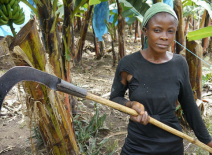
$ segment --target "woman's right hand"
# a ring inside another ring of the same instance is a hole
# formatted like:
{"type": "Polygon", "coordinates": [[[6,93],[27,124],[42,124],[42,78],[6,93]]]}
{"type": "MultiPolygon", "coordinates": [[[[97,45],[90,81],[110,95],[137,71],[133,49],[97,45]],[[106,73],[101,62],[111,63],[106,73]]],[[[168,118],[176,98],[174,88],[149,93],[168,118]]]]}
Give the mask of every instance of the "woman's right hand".
{"type": "Polygon", "coordinates": [[[130,119],[133,121],[140,123],[144,125],[147,125],[149,122],[150,117],[149,116],[147,112],[146,112],[144,107],[143,104],[140,103],[135,101],[131,101],[131,105],[130,103],[131,108],[135,110],[139,115],[137,116],[130,115],[130,119]]]}

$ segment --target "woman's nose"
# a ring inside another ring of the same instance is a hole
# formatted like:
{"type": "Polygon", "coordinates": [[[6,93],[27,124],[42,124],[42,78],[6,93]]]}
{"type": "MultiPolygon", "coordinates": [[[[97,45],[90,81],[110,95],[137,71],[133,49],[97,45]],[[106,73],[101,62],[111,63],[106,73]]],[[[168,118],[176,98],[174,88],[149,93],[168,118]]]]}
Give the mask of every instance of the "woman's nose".
{"type": "Polygon", "coordinates": [[[162,33],[161,37],[160,38],[160,39],[166,41],[164,40],[168,40],[168,37],[166,33],[162,33]]]}

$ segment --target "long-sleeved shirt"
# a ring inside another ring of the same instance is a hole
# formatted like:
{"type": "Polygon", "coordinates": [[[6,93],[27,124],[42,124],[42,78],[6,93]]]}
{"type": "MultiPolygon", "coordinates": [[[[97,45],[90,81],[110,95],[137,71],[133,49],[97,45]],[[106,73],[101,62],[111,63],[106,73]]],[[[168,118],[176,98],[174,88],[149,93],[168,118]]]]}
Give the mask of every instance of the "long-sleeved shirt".
{"type": "MultiPolygon", "coordinates": [[[[176,108],[176,103],[177,99],[180,103],[187,120],[189,124],[194,131],[195,134],[200,141],[206,144],[210,142],[211,138],[201,116],[198,108],[194,99],[193,92],[190,84],[189,77],[188,66],[186,60],[180,55],[174,54],[172,59],[164,63],[158,64],[153,63],[146,60],[139,51],[138,51],[121,59],[117,67],[113,84],[112,86],[110,100],[125,105],[127,101],[124,97],[126,90],[129,89],[129,99],[132,101],[137,101],[144,105],[145,109],[150,116],[175,129],[182,131],[179,121],[174,113],[176,108]],[[133,76],[126,86],[121,83],[121,71],[125,71],[133,76]]],[[[122,150],[126,154],[162,154],[175,152],[177,150],[182,146],[182,139],[149,123],[146,125],[141,124],[130,120],[128,126],[128,135],[122,150]]]]}

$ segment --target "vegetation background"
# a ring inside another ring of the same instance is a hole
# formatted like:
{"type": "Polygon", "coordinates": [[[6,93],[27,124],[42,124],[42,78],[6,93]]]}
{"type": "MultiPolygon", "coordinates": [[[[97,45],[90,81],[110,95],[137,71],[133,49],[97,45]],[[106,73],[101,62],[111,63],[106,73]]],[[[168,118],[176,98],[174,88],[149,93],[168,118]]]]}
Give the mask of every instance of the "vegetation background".
{"type": "MultiPolygon", "coordinates": [[[[7,9],[8,15],[1,15],[1,19],[8,20],[10,27],[13,32],[14,37],[6,36],[0,40],[0,44],[1,74],[14,65],[19,66],[31,66],[51,74],[53,74],[67,81],[87,89],[90,92],[108,99],[113,79],[116,66],[119,60],[126,55],[144,48],[144,37],[140,28],[140,23],[145,12],[152,4],[161,1],[129,0],[63,0],[63,2],[56,0],[35,0],[34,5],[25,0],[21,0],[33,10],[32,19],[22,29],[17,35],[12,26],[15,22],[10,13],[14,11],[15,8],[7,9]],[[108,29],[108,33],[104,34],[106,28],[108,29]]],[[[0,154],[50,154],[86,154],[90,155],[101,154],[119,154],[127,133],[128,115],[89,100],[85,100],[57,92],[54,92],[42,85],[30,82],[25,82],[18,85],[10,92],[3,105],[0,122],[0,127],[2,135],[0,137],[0,154]]],[[[185,1],[176,0],[174,1],[163,1],[173,6],[179,18],[179,25],[175,40],[181,44],[173,43],[170,51],[183,55],[187,58],[189,65],[192,86],[197,102],[210,133],[211,133],[211,123],[210,119],[211,115],[211,68],[207,64],[202,67],[201,61],[184,49],[187,48],[200,57],[204,59],[206,63],[210,63],[211,56],[211,19],[212,11],[210,1],[185,0],[185,1]],[[204,27],[208,28],[205,30],[200,28],[204,27]],[[201,29],[202,32],[194,31],[201,29]]],[[[176,115],[180,120],[185,133],[194,136],[193,132],[189,128],[183,116],[183,112],[178,104],[176,106],[176,115]]],[[[195,154],[207,154],[207,152],[184,141],[185,154],[197,153],[195,154]]],[[[3,13],[2,5],[7,5],[12,3],[12,1],[2,0],[0,4],[3,13]]]]}

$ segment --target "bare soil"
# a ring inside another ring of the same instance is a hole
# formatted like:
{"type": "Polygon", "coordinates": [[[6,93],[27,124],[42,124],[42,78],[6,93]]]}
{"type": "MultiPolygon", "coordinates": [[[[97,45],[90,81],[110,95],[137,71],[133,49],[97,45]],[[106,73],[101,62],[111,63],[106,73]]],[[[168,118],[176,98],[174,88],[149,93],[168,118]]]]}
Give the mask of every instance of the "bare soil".
{"type": "MultiPolygon", "coordinates": [[[[4,102],[3,106],[5,111],[3,116],[0,116],[0,155],[26,155],[31,154],[32,147],[30,140],[30,136],[34,136],[32,131],[30,135],[29,121],[26,112],[26,108],[23,101],[18,97],[17,86],[12,90],[11,90],[4,102]],[[16,109],[21,105],[22,105],[20,109],[16,109]],[[11,109],[6,109],[5,107],[10,107],[11,109]]],[[[71,69],[71,78],[73,83],[88,90],[90,92],[108,99],[114,76],[116,67],[112,67],[112,53],[106,53],[100,60],[96,60],[94,50],[92,33],[88,33],[87,38],[85,38],[89,41],[86,41],[82,60],[82,64],[77,66],[73,65],[71,69]]],[[[100,115],[107,114],[106,120],[104,126],[108,128],[110,132],[100,132],[99,136],[101,140],[106,137],[109,139],[109,140],[103,148],[100,154],[106,155],[108,153],[115,147],[115,151],[114,155],[119,155],[125,139],[127,134],[127,128],[129,117],[129,115],[118,111],[103,105],[97,104],[100,110],[100,115]]],[[[78,103],[77,106],[78,110],[82,111],[82,116],[89,118],[93,116],[95,111],[93,101],[78,99],[78,103]]],[[[184,141],[185,154],[190,155],[198,154],[200,155],[209,154],[202,150],[186,141],[184,141]]],[[[139,50],[141,42],[134,43],[134,38],[130,35],[126,35],[127,39],[126,44],[127,54],[134,52],[139,50]]],[[[41,147],[35,146],[36,154],[42,155],[47,153],[43,144],[41,147]]],[[[106,34],[105,38],[105,51],[111,47],[111,43],[107,40],[108,36],[106,34]]],[[[195,136],[192,131],[188,128],[183,128],[185,133],[193,137],[195,136]]],[[[210,121],[210,115],[206,115],[208,116],[203,118],[207,121],[210,121]]],[[[211,129],[210,123],[207,123],[207,127],[211,129]]],[[[116,41],[116,46],[115,50],[118,51],[118,46],[116,41]]],[[[6,71],[2,70],[0,76],[6,71]]],[[[76,38],[80,35],[76,32],[76,38]]],[[[37,139],[33,139],[33,143],[34,141],[37,139]]],[[[7,69],[7,67],[3,67],[7,69]]]]}

